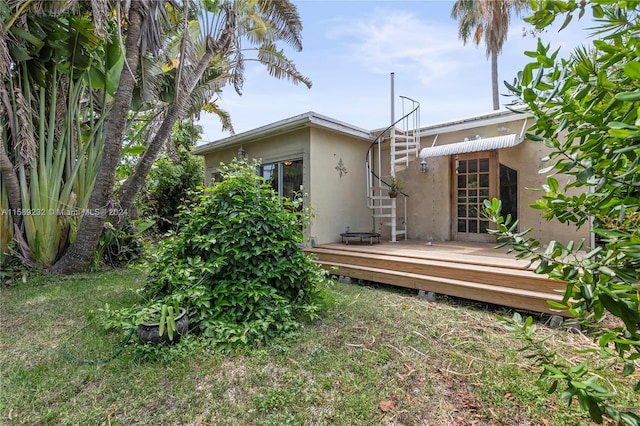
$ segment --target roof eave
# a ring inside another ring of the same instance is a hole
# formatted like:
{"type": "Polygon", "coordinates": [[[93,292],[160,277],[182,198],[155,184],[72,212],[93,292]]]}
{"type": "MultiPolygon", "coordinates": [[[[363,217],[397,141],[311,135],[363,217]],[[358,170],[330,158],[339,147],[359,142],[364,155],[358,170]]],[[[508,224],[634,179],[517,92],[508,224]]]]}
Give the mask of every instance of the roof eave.
{"type": "Polygon", "coordinates": [[[235,135],[199,146],[193,149],[192,154],[197,155],[203,155],[209,152],[218,150],[229,147],[240,145],[249,141],[253,142],[308,127],[316,127],[326,129],[356,137],[365,140],[372,140],[371,133],[368,131],[313,112],[308,112],[303,114],[272,123],[235,135]]]}
{"type": "Polygon", "coordinates": [[[480,126],[487,126],[495,124],[499,124],[512,121],[524,120],[533,116],[527,112],[508,109],[496,111],[488,114],[484,114],[453,121],[434,124],[421,128],[420,132],[422,136],[427,136],[471,129],[480,126]]]}

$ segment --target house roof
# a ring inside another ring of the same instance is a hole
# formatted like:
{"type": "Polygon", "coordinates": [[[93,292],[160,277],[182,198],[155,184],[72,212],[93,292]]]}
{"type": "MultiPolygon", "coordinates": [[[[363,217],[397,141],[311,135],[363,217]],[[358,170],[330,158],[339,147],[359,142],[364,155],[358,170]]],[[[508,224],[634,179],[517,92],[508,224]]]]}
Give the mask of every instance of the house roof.
{"type": "Polygon", "coordinates": [[[433,124],[420,128],[420,134],[424,136],[441,134],[470,129],[482,126],[486,126],[527,119],[531,117],[530,113],[514,111],[505,109],[492,112],[487,114],[483,114],[452,121],[433,124]]]}
{"type": "Polygon", "coordinates": [[[326,116],[313,112],[307,112],[302,114],[272,123],[235,135],[195,147],[192,153],[197,155],[201,155],[224,148],[237,145],[244,143],[251,142],[309,127],[320,128],[366,140],[370,140],[373,138],[371,132],[326,116]]]}

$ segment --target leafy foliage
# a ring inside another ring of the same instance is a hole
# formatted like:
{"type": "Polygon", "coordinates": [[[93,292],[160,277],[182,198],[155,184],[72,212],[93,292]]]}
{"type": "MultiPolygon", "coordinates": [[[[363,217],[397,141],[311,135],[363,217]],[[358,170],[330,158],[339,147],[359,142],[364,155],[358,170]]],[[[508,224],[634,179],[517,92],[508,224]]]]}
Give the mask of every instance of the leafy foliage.
{"type": "Polygon", "coordinates": [[[276,195],[263,179],[255,174],[255,164],[236,162],[223,168],[223,181],[203,190],[198,202],[185,210],[179,231],[161,244],[158,253],[148,262],[149,276],[145,294],[152,299],[178,303],[189,311],[191,323],[197,331],[225,348],[267,339],[279,334],[295,330],[299,325],[297,318],[303,314],[313,317],[317,310],[317,285],[323,280],[323,274],[301,248],[303,227],[308,216],[294,208],[293,202],[276,195]]]}
{"type": "Polygon", "coordinates": [[[204,171],[203,157],[190,155],[190,152],[200,135],[202,130],[201,126],[195,126],[190,122],[176,124],[172,133],[173,159],[168,155],[162,156],[156,161],[147,178],[148,184],[148,189],[142,198],[146,204],[146,215],[150,215],[152,219],[156,221],[156,229],[162,233],[176,229],[178,223],[181,206],[189,201],[190,197],[202,183],[202,178],[204,171]]]}
{"type": "Polygon", "coordinates": [[[87,17],[66,15],[48,18],[36,16],[24,20],[24,27],[12,26],[9,49],[13,58],[11,78],[3,80],[0,90],[3,106],[0,110],[0,142],[7,155],[0,187],[2,246],[4,250],[13,231],[19,256],[28,263],[48,268],[62,255],[74,240],[80,216],[85,212],[103,147],[104,113],[109,109],[108,94],[112,85],[117,83],[117,78],[112,75],[122,68],[122,60],[117,41],[100,40],[95,34],[96,28],[87,17]],[[14,173],[18,183],[18,188],[10,188],[3,178],[14,173]]]}
{"type": "MultiPolygon", "coordinates": [[[[485,203],[486,214],[498,225],[497,233],[503,246],[509,245],[518,252],[518,258],[528,258],[536,267],[536,271],[567,283],[562,303],[552,306],[566,310],[590,328],[601,349],[595,356],[616,357],[624,361],[623,376],[633,375],[640,355],[639,283],[640,279],[640,148],[640,64],[637,57],[640,41],[637,37],[640,26],[637,1],[617,1],[593,0],[589,6],[584,2],[532,2],[535,14],[527,20],[542,30],[560,16],[565,16],[564,27],[570,22],[576,11],[581,18],[589,7],[598,24],[591,47],[577,49],[569,59],[561,59],[539,40],[536,52],[524,52],[534,60],[527,64],[514,83],[506,85],[517,98],[516,104],[525,105],[536,119],[526,138],[544,143],[552,152],[546,160],[551,165],[540,172],[550,174],[543,189],[544,194],[532,207],[539,210],[544,218],[582,226],[590,224],[598,239],[596,247],[587,248],[584,241],[563,244],[553,240],[544,251],[538,241],[527,236],[529,230],[520,233],[510,217],[500,217],[501,203],[497,200],[485,203]],[[562,186],[554,173],[561,173],[574,179],[562,186]]],[[[640,417],[630,409],[609,405],[607,397],[611,391],[597,383],[587,364],[570,367],[544,355],[538,347],[545,371],[543,375],[556,379],[551,390],[561,389],[558,383],[564,383],[563,396],[570,400],[575,396],[594,421],[601,422],[605,416],[625,424],[640,424],[640,417]]],[[[526,322],[516,327],[526,336],[532,324],[526,322]]],[[[640,382],[633,389],[640,392],[640,382]]]]}
{"type": "Polygon", "coordinates": [[[122,230],[116,230],[110,223],[106,223],[97,248],[94,258],[94,265],[98,267],[105,265],[113,267],[123,267],[141,258],[144,254],[143,234],[156,223],[152,220],[136,220],[131,222],[129,228],[122,230]]]}

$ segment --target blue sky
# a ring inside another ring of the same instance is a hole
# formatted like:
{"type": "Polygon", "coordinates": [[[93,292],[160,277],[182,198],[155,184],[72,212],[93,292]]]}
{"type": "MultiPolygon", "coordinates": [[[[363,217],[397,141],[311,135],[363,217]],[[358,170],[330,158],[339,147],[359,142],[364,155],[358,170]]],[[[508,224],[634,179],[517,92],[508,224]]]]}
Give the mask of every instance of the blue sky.
{"type": "MultiPolygon", "coordinates": [[[[313,81],[312,89],[271,78],[264,67],[255,62],[248,62],[245,74],[246,80],[242,96],[236,95],[232,87],[225,87],[219,105],[230,113],[236,134],[309,111],[313,111],[368,130],[387,126],[390,121],[390,73],[395,72],[395,94],[407,96],[421,102],[421,125],[428,125],[490,112],[492,108],[490,64],[486,57],[484,45],[465,44],[458,38],[457,22],[449,17],[453,1],[437,0],[409,1],[361,1],[294,0],[303,23],[303,52],[289,52],[299,70],[313,81]]],[[[535,50],[537,37],[522,35],[527,25],[514,17],[508,39],[499,60],[499,80],[512,81],[529,59],[522,53],[526,50],[535,50]]],[[[561,56],[568,56],[575,47],[587,37],[588,32],[573,25],[559,33],[554,28],[539,35],[544,41],[561,48],[561,56]]],[[[228,136],[215,117],[203,116],[199,123],[204,127],[203,143],[228,136]]],[[[509,98],[501,97],[501,104],[509,103],[509,98]]],[[[401,107],[397,100],[396,111],[401,107]]]]}

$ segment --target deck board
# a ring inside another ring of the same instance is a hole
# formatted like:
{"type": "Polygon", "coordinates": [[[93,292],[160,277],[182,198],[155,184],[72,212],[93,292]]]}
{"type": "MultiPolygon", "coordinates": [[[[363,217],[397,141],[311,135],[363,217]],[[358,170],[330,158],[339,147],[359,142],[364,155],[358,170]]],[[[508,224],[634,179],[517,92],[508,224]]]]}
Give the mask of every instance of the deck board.
{"type": "Polygon", "coordinates": [[[325,269],[335,274],[359,279],[434,292],[480,301],[539,312],[566,314],[552,310],[545,301],[549,300],[560,301],[566,284],[562,282],[551,280],[526,268],[529,262],[516,259],[514,254],[494,249],[494,245],[482,243],[436,242],[429,244],[423,241],[408,240],[394,243],[384,241],[377,245],[361,244],[324,244],[308,250],[325,269]]]}
{"type": "Polygon", "coordinates": [[[482,243],[434,242],[430,245],[425,241],[407,240],[394,243],[382,240],[380,244],[373,245],[365,244],[352,244],[347,245],[339,243],[322,244],[317,248],[325,248],[375,254],[384,254],[393,256],[410,257],[420,259],[429,259],[476,265],[498,266],[507,268],[522,269],[527,265],[527,261],[515,259],[514,255],[508,253],[504,250],[496,250],[494,244],[482,243]]]}

